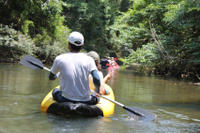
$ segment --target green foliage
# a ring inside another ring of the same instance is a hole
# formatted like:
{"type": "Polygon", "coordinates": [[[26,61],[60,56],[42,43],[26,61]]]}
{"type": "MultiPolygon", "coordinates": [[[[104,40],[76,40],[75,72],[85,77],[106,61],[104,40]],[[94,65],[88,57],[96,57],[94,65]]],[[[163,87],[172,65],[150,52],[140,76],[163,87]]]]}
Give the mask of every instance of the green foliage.
{"type": "Polygon", "coordinates": [[[112,47],[113,46],[108,43],[110,38],[109,39],[108,31],[107,27],[113,23],[116,12],[118,8],[118,3],[114,2],[116,1],[102,0],[82,1],[76,1],[66,0],[64,1],[66,5],[63,9],[67,22],[65,23],[73,30],[74,30],[82,32],[85,38],[85,44],[84,48],[88,51],[93,50],[98,51],[100,55],[104,55],[106,54],[108,55],[112,48],[112,47]]]}
{"type": "Polygon", "coordinates": [[[170,55],[175,58],[174,64],[168,67],[171,68],[171,66],[175,65],[182,69],[174,73],[180,76],[181,73],[185,74],[189,77],[193,77],[193,79],[197,79],[197,78],[200,73],[199,72],[199,68],[200,64],[199,62],[200,52],[200,47],[199,43],[200,43],[199,37],[200,33],[200,27],[197,21],[200,17],[200,2],[198,1],[193,1],[185,0],[178,3],[173,7],[178,7],[178,10],[177,8],[169,9],[173,11],[169,11],[165,14],[165,16],[164,20],[168,22],[169,29],[173,29],[173,32],[169,32],[169,31],[165,33],[165,36],[168,36],[167,41],[165,41],[164,45],[168,50],[170,55]],[[178,13],[175,14],[173,13],[168,13],[174,11],[173,10],[178,13]],[[170,15],[174,17],[169,17],[169,14],[172,14],[170,15]]]}
{"type": "Polygon", "coordinates": [[[51,64],[55,58],[57,56],[63,53],[67,52],[67,49],[64,49],[59,42],[54,42],[54,44],[52,45],[45,45],[41,47],[38,49],[37,50],[35,53],[36,54],[38,58],[43,59],[45,63],[51,64]]]}
{"type": "Polygon", "coordinates": [[[129,6],[132,5],[132,1],[128,0],[121,0],[120,7],[120,9],[118,9],[122,12],[124,12],[129,11],[127,10],[131,7],[129,6]]]}
{"type": "Polygon", "coordinates": [[[156,45],[152,43],[152,44],[150,43],[146,45],[144,45],[140,48],[139,48],[135,51],[131,52],[131,54],[127,57],[125,61],[126,63],[125,65],[129,66],[133,64],[140,64],[140,66],[138,70],[136,71],[145,72],[147,70],[153,70],[156,65],[154,62],[154,61],[158,59],[158,54],[157,56],[156,52],[158,49],[156,45]]]}
{"type": "MultiPolygon", "coordinates": [[[[63,2],[60,0],[43,1],[39,0],[23,0],[25,1],[16,0],[14,1],[10,1],[0,2],[2,3],[1,14],[1,18],[0,23],[11,25],[13,25],[13,28],[22,32],[26,35],[33,39],[34,42],[38,48],[37,52],[35,52],[39,55],[43,55],[45,58],[50,56],[49,55],[47,51],[50,47],[60,48],[57,50],[55,48],[55,51],[59,51],[63,48],[64,50],[66,47],[67,40],[66,38],[71,30],[66,26],[64,24],[65,19],[62,15],[62,10],[63,2]],[[44,51],[44,47],[46,48],[47,46],[46,52],[42,52],[43,49],[44,51]],[[42,53],[37,53],[40,51],[42,53]],[[45,57],[44,53],[46,53],[45,57]]],[[[53,56],[49,58],[53,58],[55,56],[53,56]]]]}
{"type": "Polygon", "coordinates": [[[34,44],[32,40],[24,35],[11,28],[7,26],[0,25],[0,59],[1,61],[5,61],[7,62],[19,60],[19,59],[22,55],[27,54],[31,55],[34,54],[34,51],[37,50],[37,49],[34,44]]]}
{"type": "Polygon", "coordinates": [[[129,64],[134,63],[138,63],[145,67],[149,67],[155,69],[155,73],[165,75],[169,75],[179,77],[183,74],[194,79],[198,79],[199,75],[200,58],[200,41],[199,37],[200,33],[200,26],[197,21],[200,17],[200,2],[192,0],[159,0],[161,1],[153,0],[133,0],[133,5],[131,9],[124,13],[122,13],[117,17],[115,19],[115,23],[109,27],[111,36],[110,43],[115,47],[120,50],[122,56],[127,56],[127,54],[131,54],[127,57],[126,61],[129,64]],[[150,48],[153,43],[154,45],[154,49],[150,48]]]}
{"type": "Polygon", "coordinates": [[[22,30],[25,35],[28,35],[29,31],[29,26],[33,27],[34,29],[34,25],[33,21],[27,20],[25,20],[23,25],[22,26],[22,30]]]}

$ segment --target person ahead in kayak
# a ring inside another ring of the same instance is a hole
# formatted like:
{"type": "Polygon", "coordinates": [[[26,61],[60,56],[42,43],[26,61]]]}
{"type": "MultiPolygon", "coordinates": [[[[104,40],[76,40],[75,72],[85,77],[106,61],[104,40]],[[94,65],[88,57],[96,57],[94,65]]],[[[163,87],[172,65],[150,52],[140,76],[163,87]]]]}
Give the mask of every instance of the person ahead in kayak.
{"type": "Polygon", "coordinates": [[[68,53],[62,54],[56,57],[56,59],[55,59],[49,75],[49,79],[52,80],[56,79],[56,75],[59,71],[60,73],[60,88],[62,89],[55,89],[52,94],[53,94],[53,98],[58,102],[70,102],[77,103],[79,102],[88,104],[92,105],[97,104],[98,100],[98,98],[90,93],[91,92],[89,86],[89,74],[91,74],[92,75],[94,84],[96,89],[95,92],[99,93],[103,92],[104,88],[101,86],[100,79],[97,68],[92,58],[88,56],[84,53],[79,52],[83,48],[84,42],[84,38],[82,34],[78,32],[75,31],[70,34],[68,38],[68,48],[70,52],[68,53]]]}
{"type": "MultiPolygon", "coordinates": [[[[98,53],[94,51],[91,51],[86,54],[91,57],[92,57],[95,62],[95,63],[97,67],[99,76],[100,76],[101,84],[103,87],[105,83],[112,78],[112,74],[113,73],[109,72],[108,73],[104,78],[102,71],[101,70],[100,57],[98,53]]],[[[101,93],[105,94],[109,94],[109,92],[105,89],[104,88],[105,91],[101,93]]]]}

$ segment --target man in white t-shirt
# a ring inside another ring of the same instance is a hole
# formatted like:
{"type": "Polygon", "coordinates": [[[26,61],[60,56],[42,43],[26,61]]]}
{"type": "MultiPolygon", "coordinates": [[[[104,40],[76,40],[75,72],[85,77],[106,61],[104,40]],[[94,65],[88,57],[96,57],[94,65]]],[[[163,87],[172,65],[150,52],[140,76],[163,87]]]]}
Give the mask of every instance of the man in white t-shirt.
{"type": "Polygon", "coordinates": [[[89,86],[89,75],[90,73],[93,77],[93,81],[95,85],[97,94],[102,92],[104,88],[102,86],[101,88],[100,79],[96,66],[92,58],[88,56],[84,53],[79,53],[82,48],[84,44],[84,38],[82,34],[78,32],[73,32],[69,35],[68,40],[68,49],[71,51],[68,53],[62,54],[56,57],[56,59],[55,59],[49,75],[49,79],[52,80],[56,79],[56,75],[59,71],[60,73],[60,88],[62,89],[55,89],[53,92],[53,98],[58,102],[70,102],[77,103],[79,102],[88,104],[93,105],[97,103],[99,99],[95,96],[91,95],[91,92],[89,86]]]}

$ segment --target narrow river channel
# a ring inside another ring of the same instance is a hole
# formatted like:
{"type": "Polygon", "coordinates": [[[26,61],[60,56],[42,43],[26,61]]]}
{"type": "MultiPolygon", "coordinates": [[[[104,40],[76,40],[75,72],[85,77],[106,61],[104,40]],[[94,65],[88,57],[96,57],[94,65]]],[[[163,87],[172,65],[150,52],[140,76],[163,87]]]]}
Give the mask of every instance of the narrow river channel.
{"type": "Polygon", "coordinates": [[[45,95],[53,88],[58,85],[59,81],[48,81],[48,72],[40,70],[32,70],[21,65],[5,64],[0,64],[0,133],[76,133],[139,133],[137,132],[146,133],[162,133],[171,132],[179,133],[188,132],[192,133],[200,132],[200,86],[196,86],[188,82],[179,81],[172,79],[165,79],[157,77],[152,77],[137,75],[130,71],[116,71],[115,74],[108,84],[112,87],[114,92],[116,101],[120,102],[128,106],[132,107],[132,106],[141,108],[157,115],[156,121],[137,121],[130,119],[126,111],[117,105],[115,107],[115,114],[111,117],[105,118],[101,117],[93,118],[66,118],[49,114],[41,113],[40,110],[40,104],[45,95]]]}

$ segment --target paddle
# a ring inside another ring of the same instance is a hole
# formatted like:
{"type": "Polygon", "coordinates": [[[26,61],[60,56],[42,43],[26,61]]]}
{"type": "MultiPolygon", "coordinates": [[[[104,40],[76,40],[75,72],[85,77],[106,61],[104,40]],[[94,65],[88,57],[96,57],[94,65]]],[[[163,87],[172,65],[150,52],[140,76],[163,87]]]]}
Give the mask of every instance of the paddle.
{"type": "MultiPolygon", "coordinates": [[[[43,66],[43,63],[39,60],[33,57],[34,56],[27,55],[23,57],[20,61],[21,64],[35,70],[36,69],[43,69],[49,71],[51,70],[43,66]]],[[[138,115],[137,116],[145,118],[146,113],[140,113],[142,112],[140,108],[140,111],[137,111],[139,110],[135,108],[135,109],[128,107],[124,105],[123,104],[108,98],[102,95],[98,95],[101,97],[109,101],[118,105],[127,111],[134,114],[134,115],[138,115]]],[[[144,110],[143,112],[145,112],[144,110]]],[[[153,114],[152,115],[153,117],[153,114]]]]}
{"type": "Polygon", "coordinates": [[[127,111],[132,113],[138,116],[143,117],[144,117],[144,114],[141,113],[136,111],[136,110],[131,109],[131,108],[124,105],[123,104],[108,98],[102,95],[100,95],[101,97],[107,100],[112,102],[113,103],[117,104],[118,105],[127,111]]]}
{"type": "Polygon", "coordinates": [[[43,63],[39,60],[32,56],[28,55],[27,55],[23,57],[20,61],[21,64],[35,70],[36,69],[43,69],[49,71],[51,70],[43,66],[43,63]]]}

